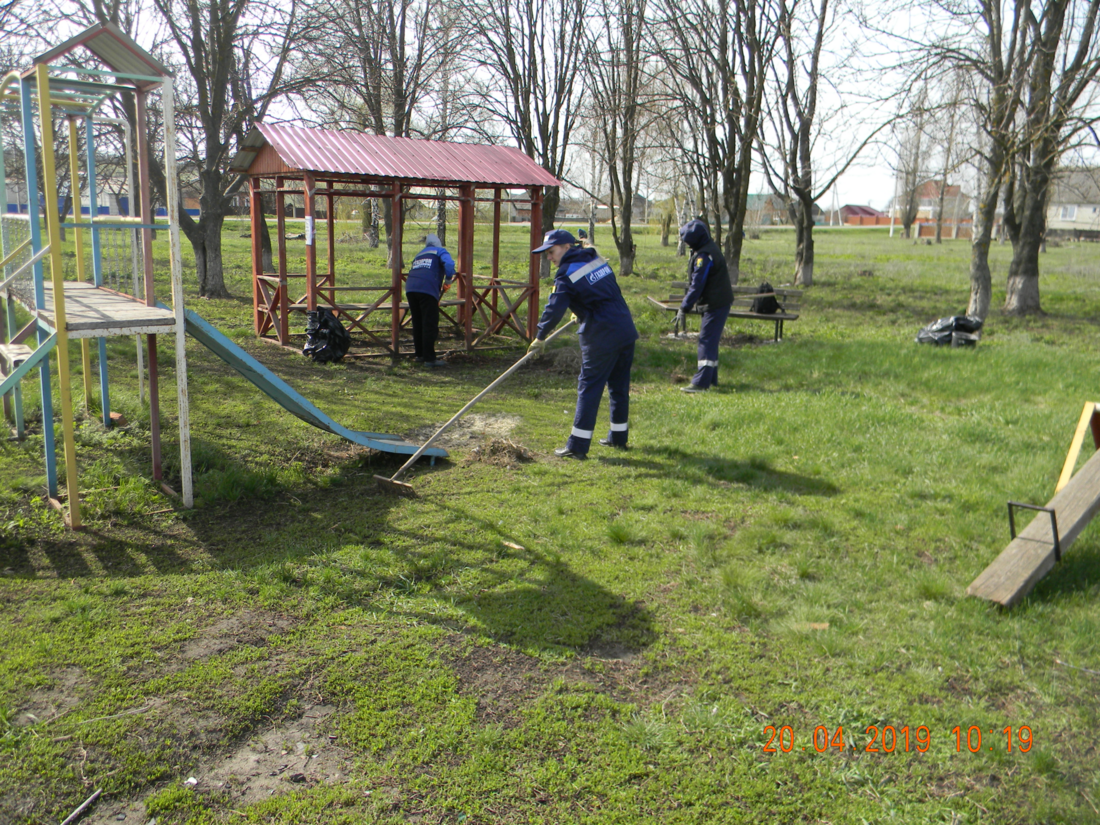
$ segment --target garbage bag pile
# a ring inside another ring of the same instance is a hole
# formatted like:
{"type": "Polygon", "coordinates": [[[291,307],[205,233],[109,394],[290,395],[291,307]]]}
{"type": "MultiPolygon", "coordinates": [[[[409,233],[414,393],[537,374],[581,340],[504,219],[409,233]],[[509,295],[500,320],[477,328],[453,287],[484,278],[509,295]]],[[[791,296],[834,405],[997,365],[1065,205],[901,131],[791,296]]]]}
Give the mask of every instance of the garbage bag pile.
{"type": "Polygon", "coordinates": [[[339,362],[347,352],[351,342],[350,335],[330,309],[323,308],[313,311],[307,312],[308,322],[306,330],[307,342],[302,351],[303,355],[318,363],[339,362]]]}
{"type": "Polygon", "coordinates": [[[927,325],[920,330],[916,338],[916,342],[939,345],[964,346],[975,346],[980,338],[980,333],[983,323],[981,319],[975,316],[958,315],[939,319],[927,325]]]}

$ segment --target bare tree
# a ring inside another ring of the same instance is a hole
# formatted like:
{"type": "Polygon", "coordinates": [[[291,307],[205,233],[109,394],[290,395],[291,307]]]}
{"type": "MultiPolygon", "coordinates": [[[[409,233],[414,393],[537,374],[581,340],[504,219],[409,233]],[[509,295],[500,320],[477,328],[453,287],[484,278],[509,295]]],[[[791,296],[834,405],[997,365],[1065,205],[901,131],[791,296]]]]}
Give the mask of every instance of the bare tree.
{"type": "Polygon", "coordinates": [[[644,49],[647,32],[646,0],[600,0],[598,29],[589,50],[588,68],[600,135],[603,159],[607,169],[610,187],[611,229],[620,258],[620,275],[625,277],[633,273],[635,250],[632,228],[634,199],[637,191],[644,136],[649,117],[646,107],[647,89],[647,73],[644,49]]]}
{"type": "Polygon", "coordinates": [[[723,249],[732,277],[736,281],[742,245],[744,218],[757,135],[760,124],[767,70],[776,48],[776,21],[772,0],[660,0],[661,15],[657,25],[656,48],[664,66],[668,88],[676,104],[669,110],[680,126],[671,132],[696,172],[700,202],[712,220],[711,234],[723,249]]]}
{"type": "MultiPolygon", "coordinates": [[[[963,96],[966,90],[966,76],[957,70],[948,77],[947,98],[938,109],[938,115],[933,124],[933,131],[942,154],[941,175],[937,195],[935,243],[941,244],[942,240],[946,198],[950,180],[968,159],[967,155],[960,143],[960,134],[963,120],[966,110],[962,103],[963,96]]],[[[957,230],[957,196],[955,217],[957,230]]]]}
{"type": "Polygon", "coordinates": [[[1064,0],[1051,0],[1043,8],[1039,18],[1029,17],[1029,29],[1037,47],[1026,80],[1020,129],[1006,187],[1004,222],[1013,245],[1004,310],[1009,313],[1021,315],[1041,312],[1039,289],[1039,256],[1046,230],[1046,213],[1054,171],[1059,159],[1076,134],[1092,125],[1096,118],[1087,115],[1088,107],[1082,107],[1095,92],[1095,81],[1100,69],[1100,44],[1096,35],[1097,18],[1100,13],[1100,0],[1091,0],[1079,4],[1064,0]]]}
{"type": "MultiPolygon", "coordinates": [[[[447,85],[457,56],[455,14],[437,0],[325,0],[313,9],[308,70],[318,81],[308,87],[310,105],[327,125],[348,126],[378,135],[401,137],[425,136],[442,137],[452,128],[453,93],[447,85]],[[446,125],[439,129],[443,120],[430,125],[426,116],[418,118],[418,111],[433,94],[434,102],[444,107],[446,125]]],[[[362,204],[363,231],[377,240],[377,203],[362,204]]],[[[393,221],[391,200],[382,200],[383,219],[392,253],[393,221]]]]}
{"type": "Polygon", "coordinates": [[[298,1],[290,0],[285,4],[269,4],[251,0],[208,0],[202,4],[186,0],[152,0],[167,28],[183,72],[177,128],[181,131],[180,147],[190,146],[190,156],[182,159],[181,167],[197,177],[200,188],[200,214],[197,220],[180,209],[181,228],[194,249],[200,297],[229,297],[224,282],[221,249],[222,226],[244,178],[226,172],[228,162],[254,121],[261,120],[273,100],[295,88],[294,81],[287,81],[288,63],[300,33],[298,1]]]}
{"type": "MultiPolygon", "coordinates": [[[[474,45],[471,58],[491,79],[480,91],[479,107],[491,118],[502,123],[517,146],[556,178],[564,177],[572,136],[579,122],[579,108],[585,88],[583,65],[584,26],[588,13],[588,0],[473,0],[468,7],[468,26],[474,45]]],[[[546,191],[543,209],[542,230],[552,229],[561,197],[558,187],[546,191]]]]}
{"type": "MultiPolygon", "coordinates": [[[[770,67],[775,92],[766,108],[765,122],[758,137],[765,176],[771,189],[785,204],[796,229],[795,284],[807,287],[813,284],[814,254],[814,205],[827,193],[863,150],[890,121],[886,120],[846,149],[831,175],[815,188],[815,144],[822,131],[841,132],[841,128],[829,128],[842,118],[849,119],[843,105],[821,116],[818,109],[819,89],[823,72],[823,54],[836,12],[829,0],[816,0],[816,4],[799,0],[777,0],[779,50],[770,67]]],[[[837,59],[831,69],[839,73],[844,61],[837,59]]]]}

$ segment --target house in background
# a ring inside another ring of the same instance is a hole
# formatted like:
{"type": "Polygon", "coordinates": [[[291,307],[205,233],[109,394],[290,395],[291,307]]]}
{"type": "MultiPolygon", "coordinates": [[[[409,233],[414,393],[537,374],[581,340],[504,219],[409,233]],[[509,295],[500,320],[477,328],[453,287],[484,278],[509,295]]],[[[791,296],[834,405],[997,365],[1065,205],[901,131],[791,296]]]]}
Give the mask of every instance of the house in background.
{"type": "MultiPolygon", "coordinates": [[[[916,191],[918,206],[915,220],[919,223],[936,220],[940,206],[940,191],[943,181],[930,179],[920,184],[916,191]]],[[[964,192],[960,185],[947,185],[944,194],[943,201],[944,219],[948,221],[956,219],[965,220],[970,215],[972,197],[964,192]]],[[[887,214],[893,213],[897,221],[903,217],[901,207],[906,199],[904,194],[895,199],[891,199],[887,214]]]]}
{"type": "Polygon", "coordinates": [[[827,214],[825,223],[829,225],[881,225],[889,223],[889,216],[885,213],[872,207],[865,205],[846,204],[835,211],[827,214]]]}
{"type": "Polygon", "coordinates": [[[1048,236],[1057,236],[1096,240],[1100,239],[1100,168],[1061,169],[1056,175],[1046,217],[1048,236]]]}

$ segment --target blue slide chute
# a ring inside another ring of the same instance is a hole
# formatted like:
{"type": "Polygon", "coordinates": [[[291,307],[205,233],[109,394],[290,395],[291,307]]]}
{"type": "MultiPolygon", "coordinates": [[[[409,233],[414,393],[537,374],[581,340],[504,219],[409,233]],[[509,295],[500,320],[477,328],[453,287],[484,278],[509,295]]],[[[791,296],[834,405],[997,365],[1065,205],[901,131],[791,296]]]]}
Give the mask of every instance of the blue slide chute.
{"type": "MultiPolygon", "coordinates": [[[[400,436],[350,430],[334,421],[245,351],[194,312],[185,309],[185,327],[187,332],[290,413],[309,424],[359,445],[385,452],[408,455],[415,453],[420,446],[404,441],[400,436]]],[[[425,456],[440,457],[448,456],[445,449],[433,447],[424,452],[425,456]]]]}

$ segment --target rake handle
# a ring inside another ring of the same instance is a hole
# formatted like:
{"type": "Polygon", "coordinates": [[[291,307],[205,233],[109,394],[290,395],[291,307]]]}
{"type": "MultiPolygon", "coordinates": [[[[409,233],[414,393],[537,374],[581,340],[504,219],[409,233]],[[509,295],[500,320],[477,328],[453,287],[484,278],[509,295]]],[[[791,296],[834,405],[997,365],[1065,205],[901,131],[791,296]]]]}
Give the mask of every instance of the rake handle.
{"type": "MultiPolygon", "coordinates": [[[[426,441],[396,473],[391,477],[390,481],[397,481],[438,438],[454,423],[488,393],[496,387],[525,363],[533,357],[533,353],[527,353],[472,399],[426,441]]],[[[575,323],[574,320],[570,320],[546,338],[547,344],[575,323]]]]}

